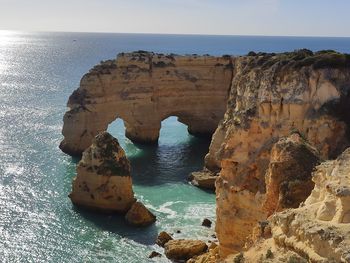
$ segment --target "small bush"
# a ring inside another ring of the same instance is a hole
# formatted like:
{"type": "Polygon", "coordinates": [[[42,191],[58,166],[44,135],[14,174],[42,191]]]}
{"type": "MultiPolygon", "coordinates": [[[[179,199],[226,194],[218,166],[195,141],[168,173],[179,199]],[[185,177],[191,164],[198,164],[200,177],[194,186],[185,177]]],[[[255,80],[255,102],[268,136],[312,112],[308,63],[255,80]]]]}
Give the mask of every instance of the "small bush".
{"type": "Polygon", "coordinates": [[[242,252],[234,258],[234,263],[244,263],[244,256],[242,252]]]}
{"type": "Polygon", "coordinates": [[[265,255],[266,259],[272,259],[273,258],[273,254],[271,250],[272,249],[268,249],[266,253],[266,257],[265,255]]]}
{"type": "Polygon", "coordinates": [[[305,263],[309,262],[305,259],[294,255],[292,256],[288,259],[287,263],[305,263]]]}

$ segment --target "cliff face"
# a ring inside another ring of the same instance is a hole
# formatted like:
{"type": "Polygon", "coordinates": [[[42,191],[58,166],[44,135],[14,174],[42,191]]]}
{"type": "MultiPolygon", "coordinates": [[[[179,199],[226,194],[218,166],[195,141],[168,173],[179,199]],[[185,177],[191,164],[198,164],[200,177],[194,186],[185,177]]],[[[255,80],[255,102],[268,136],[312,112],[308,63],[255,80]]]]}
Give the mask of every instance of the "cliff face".
{"type": "Polygon", "coordinates": [[[310,144],[315,146],[323,158],[334,156],[348,145],[347,134],[347,126],[349,119],[344,112],[349,112],[350,69],[349,56],[330,52],[318,53],[314,54],[305,50],[293,53],[277,54],[263,54],[236,58],[234,62],[234,74],[226,114],[213,137],[209,153],[206,157],[206,167],[216,171],[221,169],[220,175],[216,182],[217,208],[217,223],[216,228],[222,256],[242,249],[253,228],[258,221],[266,219],[268,212],[262,206],[269,207],[266,201],[266,184],[265,175],[270,163],[272,145],[282,137],[287,136],[296,131],[303,135],[310,144]]]}
{"type": "Polygon", "coordinates": [[[278,213],[271,218],[272,237],[278,246],[285,247],[309,258],[311,262],[350,262],[350,157],[350,149],[347,149],[344,153],[335,160],[325,162],[318,166],[313,175],[313,179],[315,186],[311,194],[300,208],[287,210],[283,212],[278,213]]]}
{"type": "Polygon", "coordinates": [[[68,103],[70,110],[65,113],[63,131],[64,139],[59,147],[68,154],[81,154],[90,144],[95,135],[107,129],[108,124],[118,118],[123,119],[126,129],[126,136],[136,142],[155,142],[158,138],[162,120],[170,116],[177,116],[181,122],[187,125],[190,133],[195,134],[212,134],[215,130],[225,111],[228,92],[232,78],[232,64],[231,57],[189,56],[165,55],[140,51],[132,53],[119,54],[116,60],[106,61],[94,68],[82,78],[80,86],[70,97],[68,103]]]}
{"type": "Polygon", "coordinates": [[[88,208],[105,212],[119,212],[124,213],[129,210],[132,205],[135,201],[134,194],[132,188],[132,181],[130,173],[130,165],[123,150],[119,145],[118,141],[106,132],[97,135],[92,144],[83,154],[81,161],[77,164],[77,175],[73,181],[72,193],[68,196],[74,204],[88,208]]]}
{"type": "MultiPolygon", "coordinates": [[[[246,263],[255,262],[314,262],[318,263],[339,262],[350,262],[350,185],[350,147],[346,151],[335,160],[324,162],[317,167],[312,176],[315,186],[310,195],[306,200],[299,208],[285,210],[282,212],[276,213],[265,222],[263,229],[261,226],[255,229],[257,234],[254,239],[253,245],[243,254],[246,263]]],[[[233,262],[229,260],[237,256],[231,256],[227,262],[233,262]]]]}
{"type": "Polygon", "coordinates": [[[266,191],[265,199],[263,205],[263,209],[270,215],[277,211],[281,211],[287,208],[297,208],[310,194],[314,186],[311,175],[315,166],[320,162],[317,150],[315,149],[297,133],[294,133],[287,138],[282,138],[272,147],[270,161],[265,175],[266,191]]]}

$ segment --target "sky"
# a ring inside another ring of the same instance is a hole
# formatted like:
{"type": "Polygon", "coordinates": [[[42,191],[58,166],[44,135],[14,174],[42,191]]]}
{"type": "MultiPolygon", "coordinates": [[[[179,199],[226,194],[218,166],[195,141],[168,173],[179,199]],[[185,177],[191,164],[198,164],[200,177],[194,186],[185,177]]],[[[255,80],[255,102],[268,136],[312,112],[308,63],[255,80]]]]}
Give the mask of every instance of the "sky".
{"type": "Polygon", "coordinates": [[[0,30],[43,31],[86,32],[152,33],[185,34],[243,35],[324,36],[345,36],[350,37],[350,0],[0,0],[0,30]]]}

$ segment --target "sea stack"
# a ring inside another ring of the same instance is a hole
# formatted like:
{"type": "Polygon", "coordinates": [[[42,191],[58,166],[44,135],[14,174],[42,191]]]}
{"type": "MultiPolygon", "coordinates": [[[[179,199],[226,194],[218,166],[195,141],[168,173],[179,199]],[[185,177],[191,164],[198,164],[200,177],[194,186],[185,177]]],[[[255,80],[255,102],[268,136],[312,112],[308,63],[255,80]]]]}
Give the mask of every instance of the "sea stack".
{"type": "Polygon", "coordinates": [[[73,181],[72,191],[69,196],[73,204],[87,208],[104,212],[115,212],[126,213],[135,201],[132,185],[132,181],[130,171],[130,164],[126,156],[124,151],[120,146],[117,140],[107,132],[102,132],[96,136],[89,148],[84,151],[81,161],[77,164],[77,175],[73,181]]]}

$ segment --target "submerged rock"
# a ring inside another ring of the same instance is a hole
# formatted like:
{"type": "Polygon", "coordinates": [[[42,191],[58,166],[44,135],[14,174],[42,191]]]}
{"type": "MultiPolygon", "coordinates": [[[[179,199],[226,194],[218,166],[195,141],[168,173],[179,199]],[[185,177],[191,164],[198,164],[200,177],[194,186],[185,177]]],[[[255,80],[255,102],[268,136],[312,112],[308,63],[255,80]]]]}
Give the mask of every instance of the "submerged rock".
{"type": "Polygon", "coordinates": [[[162,247],[164,247],[165,244],[169,241],[173,239],[167,232],[163,231],[161,232],[160,232],[157,238],[156,243],[158,245],[162,247]]]}
{"type": "Polygon", "coordinates": [[[166,243],[164,249],[165,247],[165,253],[166,257],[172,260],[187,260],[195,256],[200,255],[206,252],[208,248],[205,242],[198,240],[186,240],[181,239],[177,240],[171,240],[166,243]]]}
{"type": "Polygon", "coordinates": [[[107,132],[102,132],[96,136],[89,148],[85,150],[81,159],[77,166],[77,175],[73,180],[72,191],[69,196],[73,204],[91,209],[107,212],[119,212],[123,213],[127,212],[135,201],[134,194],[132,188],[132,180],[130,174],[130,165],[124,151],[120,146],[117,140],[107,132]]]}
{"type": "Polygon", "coordinates": [[[217,177],[217,174],[212,172],[208,170],[202,170],[204,171],[196,172],[192,172],[190,175],[189,179],[193,185],[194,185],[200,188],[212,190],[215,190],[215,181],[217,177]]]}
{"type": "Polygon", "coordinates": [[[136,226],[147,226],[155,222],[156,220],[156,216],[151,213],[141,202],[135,202],[125,216],[126,221],[130,224],[136,226]]]}
{"type": "Polygon", "coordinates": [[[205,218],[202,223],[202,227],[203,226],[210,228],[212,224],[212,223],[209,219],[205,218]]]}

